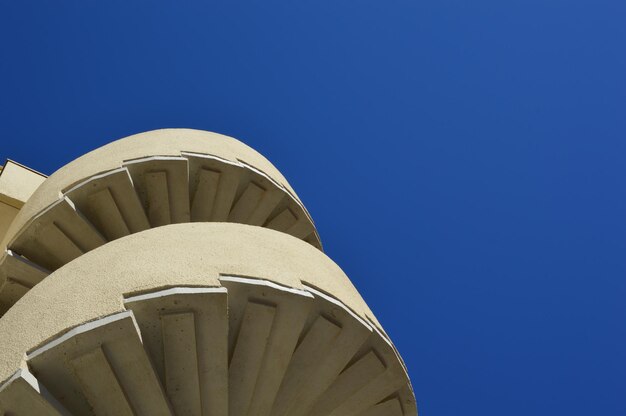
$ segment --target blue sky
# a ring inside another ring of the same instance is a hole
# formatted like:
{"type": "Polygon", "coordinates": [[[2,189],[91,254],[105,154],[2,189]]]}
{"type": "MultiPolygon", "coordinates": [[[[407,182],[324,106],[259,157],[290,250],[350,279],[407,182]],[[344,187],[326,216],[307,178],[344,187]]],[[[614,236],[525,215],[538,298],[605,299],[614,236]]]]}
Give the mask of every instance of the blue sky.
{"type": "Polygon", "coordinates": [[[7,1],[0,4],[0,159],[9,157],[47,173],[91,149],[123,136],[160,127],[193,127],[236,136],[264,154],[286,175],[309,209],[319,229],[327,254],[344,268],[394,340],[408,366],[422,416],[493,415],[626,415],[626,162],[626,2],[598,0],[419,1],[268,1],[261,2],[7,1]]]}

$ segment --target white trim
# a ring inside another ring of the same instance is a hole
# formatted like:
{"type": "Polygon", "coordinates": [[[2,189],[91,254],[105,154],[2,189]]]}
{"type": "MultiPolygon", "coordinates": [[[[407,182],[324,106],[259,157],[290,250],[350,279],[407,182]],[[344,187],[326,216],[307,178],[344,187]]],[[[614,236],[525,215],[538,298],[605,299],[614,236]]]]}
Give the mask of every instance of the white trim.
{"type": "Polygon", "coordinates": [[[303,283],[303,285],[306,289],[306,290],[310,292],[317,297],[319,297],[337,306],[338,306],[344,310],[364,326],[371,331],[373,330],[371,325],[362,318],[355,313],[343,303],[337,299],[326,294],[314,288],[303,283]]]}
{"type": "Polygon", "coordinates": [[[30,360],[51,349],[76,336],[106,325],[130,317],[141,340],[141,335],[139,328],[132,311],[123,311],[109,316],[79,325],[61,336],[51,341],[27,354],[26,360],[30,360]]]}
{"type": "Polygon", "coordinates": [[[243,167],[243,165],[237,161],[233,161],[214,155],[209,154],[199,153],[188,151],[181,151],[181,155],[185,157],[192,157],[212,160],[237,167],[243,167]]]}
{"type": "Polygon", "coordinates": [[[127,168],[124,166],[117,168],[103,172],[93,175],[73,186],[69,189],[63,192],[63,195],[66,195],[77,190],[79,188],[95,180],[102,179],[115,174],[125,171],[130,179],[130,175],[127,168]]]}
{"type": "Polygon", "coordinates": [[[161,297],[176,295],[201,294],[212,293],[227,293],[227,289],[223,287],[197,288],[199,287],[175,287],[171,288],[129,297],[124,299],[124,304],[158,298],[161,297]]]}
{"type": "MultiPolygon", "coordinates": [[[[11,383],[19,378],[24,378],[28,383],[32,385],[32,384],[29,380],[22,376],[22,374],[24,371],[23,369],[19,369],[8,378],[7,380],[0,384],[0,392],[1,392],[10,386],[11,383]]],[[[36,388],[37,392],[39,392],[39,388],[36,388]]]]}
{"type": "Polygon", "coordinates": [[[313,298],[314,296],[306,290],[299,289],[281,285],[271,281],[259,278],[244,277],[240,276],[226,275],[221,275],[219,279],[221,281],[254,285],[259,286],[264,286],[272,288],[278,290],[306,297],[313,298]]]}
{"type": "Polygon", "coordinates": [[[189,161],[185,157],[181,156],[164,156],[152,155],[154,156],[149,156],[126,160],[123,161],[123,166],[127,166],[133,164],[151,161],[189,161]]]}
{"type": "Polygon", "coordinates": [[[11,249],[6,248],[5,253],[6,251],[5,258],[11,258],[18,262],[19,262],[44,274],[48,275],[52,272],[35,263],[15,252],[11,249]]]}

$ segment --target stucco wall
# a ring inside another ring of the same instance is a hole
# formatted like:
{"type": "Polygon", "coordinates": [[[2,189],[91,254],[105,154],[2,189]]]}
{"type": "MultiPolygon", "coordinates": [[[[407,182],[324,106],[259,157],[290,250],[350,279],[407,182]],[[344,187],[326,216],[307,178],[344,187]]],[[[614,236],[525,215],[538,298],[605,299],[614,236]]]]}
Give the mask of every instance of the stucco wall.
{"type": "Polygon", "coordinates": [[[0,319],[0,380],[6,379],[18,368],[25,352],[66,330],[91,320],[123,310],[123,295],[171,286],[219,286],[219,274],[238,275],[264,279],[295,288],[302,288],[303,282],[330,294],[343,303],[362,318],[370,320],[380,329],[379,324],[349,279],[338,266],[323,253],[305,242],[285,234],[264,228],[230,223],[188,223],[159,227],[115,240],[80,257],[57,270],[32,289],[0,319]]]}
{"type": "Polygon", "coordinates": [[[51,175],[31,196],[13,222],[4,239],[4,247],[29,219],[58,199],[60,193],[80,181],[99,173],[120,167],[124,161],[149,156],[179,156],[182,151],[208,154],[232,161],[239,160],[258,169],[283,186],[296,198],[298,197],[282,174],[264,157],[253,149],[234,138],[211,132],[189,129],[163,129],[141,133],[115,141],[86,154],[64,166],[51,175]]]}

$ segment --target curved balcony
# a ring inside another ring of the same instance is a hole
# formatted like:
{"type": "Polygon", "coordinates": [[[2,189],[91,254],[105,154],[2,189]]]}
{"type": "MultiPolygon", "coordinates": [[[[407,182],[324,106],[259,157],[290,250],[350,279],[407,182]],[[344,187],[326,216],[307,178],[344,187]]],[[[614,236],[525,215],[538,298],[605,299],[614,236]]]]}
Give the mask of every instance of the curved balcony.
{"type": "Polygon", "coordinates": [[[110,143],[71,162],[46,179],[30,197],[12,222],[4,238],[5,253],[0,257],[0,314],[4,312],[29,290],[51,272],[92,250],[118,238],[168,224],[195,222],[230,222],[260,226],[283,232],[303,240],[320,249],[321,243],[312,219],[289,184],[273,165],[257,152],[235,139],[214,133],[187,129],[164,129],[139,134],[110,143]]]}
{"type": "Polygon", "coordinates": [[[101,246],[65,264],[32,289],[0,319],[0,334],[9,334],[0,340],[0,392],[0,409],[9,415],[135,415],[400,416],[417,415],[409,379],[400,357],[369,308],[340,268],[318,249],[286,233],[239,224],[219,223],[173,224],[126,236],[101,246]]]}

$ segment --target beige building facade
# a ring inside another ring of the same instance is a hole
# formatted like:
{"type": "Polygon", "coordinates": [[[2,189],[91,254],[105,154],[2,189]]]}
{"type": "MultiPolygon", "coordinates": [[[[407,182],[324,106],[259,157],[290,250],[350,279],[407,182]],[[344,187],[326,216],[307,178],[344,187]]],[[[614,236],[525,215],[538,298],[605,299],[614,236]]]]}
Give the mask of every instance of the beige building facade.
{"type": "Polygon", "coordinates": [[[384,330],[344,272],[323,252],[321,240],[309,213],[287,181],[269,161],[245,144],[226,136],[198,130],[170,129],[147,132],[118,140],[78,158],[48,177],[9,160],[0,174],[0,238],[3,251],[0,260],[0,415],[45,415],[360,416],[409,416],[417,414],[415,399],[404,363],[384,330]]]}

